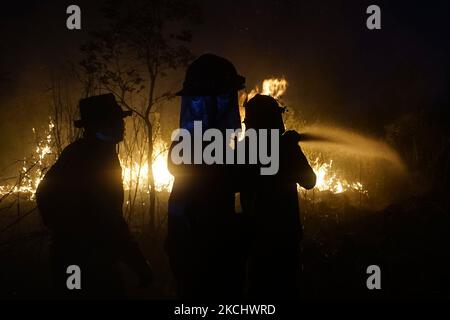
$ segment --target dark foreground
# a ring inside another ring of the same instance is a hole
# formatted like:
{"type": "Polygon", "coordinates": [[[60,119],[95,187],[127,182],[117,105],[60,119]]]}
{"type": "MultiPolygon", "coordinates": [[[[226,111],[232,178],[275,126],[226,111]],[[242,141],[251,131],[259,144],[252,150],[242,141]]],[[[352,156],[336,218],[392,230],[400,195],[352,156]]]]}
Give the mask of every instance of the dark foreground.
{"type": "MultiPolygon", "coordinates": [[[[304,223],[305,233],[302,249],[302,260],[301,297],[308,299],[331,298],[381,299],[386,298],[437,298],[450,297],[450,252],[447,247],[450,242],[450,216],[446,205],[430,197],[410,198],[400,204],[392,205],[380,211],[372,211],[352,206],[341,206],[337,208],[325,201],[303,206],[302,218],[304,223]],[[381,290],[367,290],[366,281],[369,276],[365,271],[369,265],[378,265],[381,270],[381,290]]],[[[25,298],[42,299],[51,298],[51,284],[47,261],[49,239],[39,220],[39,215],[35,212],[1,234],[0,253],[0,299],[21,299],[25,298]]],[[[135,233],[147,257],[151,260],[155,270],[156,280],[151,288],[139,290],[133,289],[134,279],[131,273],[124,269],[124,279],[129,285],[129,297],[144,299],[175,299],[175,285],[164,250],[164,240],[165,230],[164,225],[151,236],[139,232],[135,233]]],[[[2,229],[17,217],[2,211],[0,222],[2,229]]]]}

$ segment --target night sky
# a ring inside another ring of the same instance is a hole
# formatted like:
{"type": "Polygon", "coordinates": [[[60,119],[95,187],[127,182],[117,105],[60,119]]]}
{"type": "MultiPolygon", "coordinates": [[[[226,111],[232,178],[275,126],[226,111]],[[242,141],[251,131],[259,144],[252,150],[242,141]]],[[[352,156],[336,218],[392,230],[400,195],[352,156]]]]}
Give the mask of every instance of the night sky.
{"type": "MultiPolygon", "coordinates": [[[[448,107],[450,18],[450,1],[304,1],[246,0],[238,1],[202,1],[204,23],[193,27],[192,49],[197,53],[212,52],[229,58],[246,78],[248,88],[252,88],[266,78],[272,76],[285,76],[289,82],[286,104],[310,121],[331,122],[382,136],[384,126],[402,114],[422,108],[427,109],[448,107]],[[380,5],[382,14],[382,29],[371,31],[366,28],[366,7],[371,4],[380,5]]],[[[76,62],[80,58],[79,47],[88,37],[89,33],[103,24],[98,10],[100,4],[93,1],[4,1],[1,5],[0,28],[1,32],[0,53],[0,111],[0,133],[2,137],[0,145],[0,168],[15,158],[24,156],[23,149],[32,139],[31,127],[42,125],[47,117],[48,103],[46,99],[51,77],[68,61],[76,62]],[[66,29],[66,7],[71,4],[80,5],[82,12],[82,31],[70,31],[66,29]]],[[[183,71],[170,79],[174,90],[181,86],[183,71]]],[[[179,110],[172,106],[168,106],[167,112],[179,110]]]]}

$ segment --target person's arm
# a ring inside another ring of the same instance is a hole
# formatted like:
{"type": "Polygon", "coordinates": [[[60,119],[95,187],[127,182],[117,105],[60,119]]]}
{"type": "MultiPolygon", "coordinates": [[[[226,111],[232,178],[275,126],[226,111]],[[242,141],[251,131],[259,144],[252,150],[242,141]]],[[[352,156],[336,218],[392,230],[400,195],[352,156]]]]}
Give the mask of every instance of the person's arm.
{"type": "Polygon", "coordinates": [[[296,155],[297,160],[297,164],[296,171],[298,174],[297,179],[297,183],[301,186],[306,189],[313,189],[316,184],[316,175],[313,170],[311,166],[310,166],[306,157],[300,147],[301,146],[297,146],[296,155]]]}
{"type": "Polygon", "coordinates": [[[315,187],[316,181],[316,175],[313,170],[299,145],[300,137],[298,133],[294,131],[287,131],[282,137],[286,153],[284,155],[286,163],[285,164],[287,170],[292,177],[299,185],[306,189],[311,189],[315,187]]]}
{"type": "Polygon", "coordinates": [[[153,280],[153,271],[151,267],[150,263],[145,257],[140,248],[138,244],[134,239],[130,237],[124,244],[122,249],[121,260],[125,263],[135,272],[139,279],[139,284],[141,287],[145,287],[151,284],[153,280]]]}
{"type": "Polygon", "coordinates": [[[99,241],[103,242],[105,248],[110,251],[110,254],[120,261],[126,264],[139,278],[140,286],[148,286],[153,281],[153,272],[149,262],[142,252],[137,242],[131,233],[128,225],[124,218],[120,209],[109,211],[110,219],[106,220],[104,225],[107,226],[99,236],[99,241]]]}

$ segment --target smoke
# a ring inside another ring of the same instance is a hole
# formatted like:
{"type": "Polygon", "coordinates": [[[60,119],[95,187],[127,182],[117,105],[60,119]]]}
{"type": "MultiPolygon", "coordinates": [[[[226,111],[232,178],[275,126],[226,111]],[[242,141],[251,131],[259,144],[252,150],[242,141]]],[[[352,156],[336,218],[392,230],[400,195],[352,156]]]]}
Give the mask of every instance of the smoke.
{"type": "Polygon", "coordinates": [[[366,158],[383,160],[389,162],[399,173],[406,174],[406,167],[402,160],[396,151],[384,141],[371,138],[355,132],[346,129],[335,127],[318,125],[304,127],[301,133],[301,144],[318,151],[333,151],[366,158]]]}

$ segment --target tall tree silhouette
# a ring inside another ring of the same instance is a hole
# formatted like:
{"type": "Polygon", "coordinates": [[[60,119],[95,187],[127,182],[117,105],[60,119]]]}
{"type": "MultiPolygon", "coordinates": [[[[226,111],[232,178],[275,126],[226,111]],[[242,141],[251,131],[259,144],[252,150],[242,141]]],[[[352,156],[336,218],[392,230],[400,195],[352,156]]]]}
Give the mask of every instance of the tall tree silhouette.
{"type": "Polygon", "coordinates": [[[192,24],[200,22],[200,9],[196,2],[188,0],[137,0],[125,1],[111,0],[106,2],[103,11],[107,24],[106,29],[92,33],[92,39],[81,47],[83,58],[80,65],[84,75],[85,95],[106,91],[113,92],[123,106],[133,111],[145,124],[147,147],[149,206],[150,227],[154,227],[156,218],[155,205],[156,195],[152,167],[153,144],[155,135],[152,114],[155,105],[163,103],[174,97],[173,92],[161,90],[158,86],[162,78],[166,77],[175,70],[188,64],[193,58],[192,52],[188,47],[192,37],[189,28],[192,24]],[[141,106],[130,103],[134,97],[143,97],[141,106]]]}

